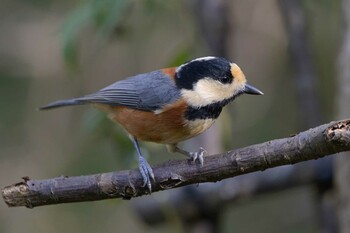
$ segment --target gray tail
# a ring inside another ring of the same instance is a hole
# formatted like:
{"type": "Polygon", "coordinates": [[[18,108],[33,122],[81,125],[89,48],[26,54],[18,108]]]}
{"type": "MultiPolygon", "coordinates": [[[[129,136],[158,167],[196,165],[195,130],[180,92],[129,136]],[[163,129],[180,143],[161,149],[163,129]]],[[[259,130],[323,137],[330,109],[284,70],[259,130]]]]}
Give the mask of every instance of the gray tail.
{"type": "Polygon", "coordinates": [[[82,105],[88,103],[88,101],[77,98],[78,99],[74,99],[60,100],[56,101],[44,106],[38,108],[38,110],[46,110],[55,108],[60,107],[76,105],[82,105]]]}

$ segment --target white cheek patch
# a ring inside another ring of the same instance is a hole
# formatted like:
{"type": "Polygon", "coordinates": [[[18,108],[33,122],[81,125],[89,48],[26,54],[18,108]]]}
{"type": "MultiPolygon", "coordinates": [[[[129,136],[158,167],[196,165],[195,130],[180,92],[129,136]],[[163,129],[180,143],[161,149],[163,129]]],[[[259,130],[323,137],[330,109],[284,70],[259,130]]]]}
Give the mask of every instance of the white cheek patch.
{"type": "Polygon", "coordinates": [[[227,84],[224,84],[218,81],[209,78],[205,78],[198,81],[195,85],[193,90],[187,90],[185,89],[181,90],[181,94],[187,103],[192,106],[197,107],[205,106],[213,103],[222,101],[228,99],[237,94],[244,88],[245,82],[235,80],[231,83],[227,84]]]}

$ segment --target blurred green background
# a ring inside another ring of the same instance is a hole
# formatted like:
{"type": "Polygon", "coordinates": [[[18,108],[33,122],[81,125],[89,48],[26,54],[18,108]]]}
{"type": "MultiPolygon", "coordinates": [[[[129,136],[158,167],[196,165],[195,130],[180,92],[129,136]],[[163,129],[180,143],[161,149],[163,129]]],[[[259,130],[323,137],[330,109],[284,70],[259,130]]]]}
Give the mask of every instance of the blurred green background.
{"type": "MultiPolygon", "coordinates": [[[[208,45],[205,33],[201,28],[196,9],[200,1],[122,0],[88,1],[28,0],[1,0],[0,20],[0,187],[20,181],[20,177],[28,176],[33,179],[43,179],[64,175],[72,176],[136,168],[137,162],[133,146],[120,127],[110,122],[105,115],[90,107],[63,108],[52,111],[39,112],[35,109],[54,100],[79,96],[95,91],[120,79],[165,67],[178,65],[190,59],[215,53],[208,45]]],[[[203,137],[219,139],[220,146],[206,148],[209,152],[215,153],[276,138],[288,136],[306,128],[300,121],[299,112],[300,99],[297,95],[294,66],[289,47],[288,30],[278,1],[233,0],[225,2],[225,56],[239,65],[245,73],[249,82],[266,93],[263,97],[243,96],[226,108],[216,126],[203,137]]],[[[128,201],[112,200],[42,207],[33,209],[17,208],[7,208],[4,202],[0,200],[0,232],[53,232],[183,232],[189,230],[170,204],[166,207],[167,217],[163,224],[155,225],[146,224],[135,208],[136,202],[170,198],[171,190],[128,201]]],[[[316,189],[308,184],[281,191],[256,196],[244,195],[221,210],[218,222],[220,232],[320,232],[316,189]]],[[[315,91],[320,104],[319,114],[322,123],[335,119],[335,70],[341,35],[341,10],[340,1],[325,1],[307,0],[302,2],[301,7],[306,17],[306,34],[316,75],[315,91]]],[[[141,143],[151,165],[172,159],[184,159],[179,155],[168,154],[164,146],[148,143],[141,143]]],[[[198,140],[184,144],[187,149],[197,150],[198,140]]],[[[207,17],[212,17],[209,11],[207,17]]]]}

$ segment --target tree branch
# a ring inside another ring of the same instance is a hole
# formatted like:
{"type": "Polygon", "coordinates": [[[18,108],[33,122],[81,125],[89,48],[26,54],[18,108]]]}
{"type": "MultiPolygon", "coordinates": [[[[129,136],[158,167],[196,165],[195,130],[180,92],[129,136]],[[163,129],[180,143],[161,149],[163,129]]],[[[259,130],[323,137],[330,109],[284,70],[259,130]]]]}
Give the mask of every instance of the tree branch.
{"type": "MultiPolygon", "coordinates": [[[[169,161],[153,168],[156,181],[153,185],[154,192],[197,183],[214,182],[231,177],[288,164],[292,164],[308,160],[321,158],[327,155],[350,150],[350,119],[322,125],[287,138],[274,140],[230,151],[220,154],[205,157],[204,165],[201,167],[186,160],[169,161]]],[[[11,207],[18,206],[24,206],[31,208],[38,206],[53,204],[99,200],[111,198],[121,198],[126,199],[147,194],[147,188],[142,186],[142,179],[138,170],[130,170],[75,177],[61,177],[44,180],[31,180],[27,178],[22,182],[3,188],[2,195],[7,205],[11,207]]]]}

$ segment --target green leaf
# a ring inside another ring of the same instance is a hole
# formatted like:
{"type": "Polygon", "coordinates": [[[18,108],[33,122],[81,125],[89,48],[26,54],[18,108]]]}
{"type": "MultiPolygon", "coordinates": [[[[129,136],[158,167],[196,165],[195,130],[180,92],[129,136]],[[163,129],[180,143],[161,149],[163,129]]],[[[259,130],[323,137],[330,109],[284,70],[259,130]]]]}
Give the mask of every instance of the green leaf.
{"type": "Polygon", "coordinates": [[[94,19],[98,29],[100,33],[104,36],[110,36],[114,29],[120,22],[123,17],[123,12],[125,12],[126,8],[129,4],[127,3],[131,3],[124,0],[104,0],[106,1],[95,0],[95,7],[96,11],[94,13],[94,19]]]}
{"type": "Polygon", "coordinates": [[[64,25],[62,30],[63,52],[64,60],[69,69],[74,71],[77,69],[79,61],[78,56],[78,40],[80,32],[86,27],[91,20],[92,12],[92,8],[88,5],[83,5],[76,9],[69,17],[64,25]]]}
{"type": "Polygon", "coordinates": [[[63,53],[65,62],[70,71],[76,71],[78,67],[79,61],[79,38],[83,30],[89,25],[94,24],[98,30],[99,34],[105,38],[109,37],[110,35],[123,17],[123,13],[130,2],[125,0],[90,0],[83,3],[71,13],[63,27],[62,33],[63,41],[63,53]]]}

